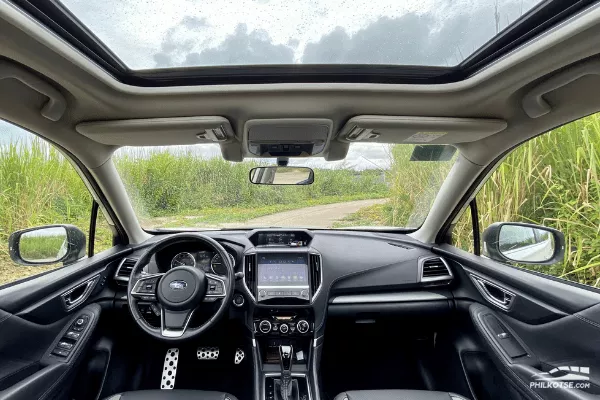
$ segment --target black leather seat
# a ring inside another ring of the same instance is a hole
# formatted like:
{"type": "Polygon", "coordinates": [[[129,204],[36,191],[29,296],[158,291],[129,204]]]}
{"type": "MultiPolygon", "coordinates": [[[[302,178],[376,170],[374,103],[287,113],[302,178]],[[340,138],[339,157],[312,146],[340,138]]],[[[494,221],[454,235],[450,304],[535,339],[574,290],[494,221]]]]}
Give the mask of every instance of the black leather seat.
{"type": "Polygon", "coordinates": [[[343,392],[336,396],[334,400],[468,400],[467,398],[453,393],[432,391],[410,390],[361,390],[357,391],[351,391],[343,392]]]}
{"type": "Polygon", "coordinates": [[[227,393],[212,391],[190,390],[143,390],[139,391],[133,391],[116,394],[105,399],[106,400],[237,400],[236,397],[227,393]]]}

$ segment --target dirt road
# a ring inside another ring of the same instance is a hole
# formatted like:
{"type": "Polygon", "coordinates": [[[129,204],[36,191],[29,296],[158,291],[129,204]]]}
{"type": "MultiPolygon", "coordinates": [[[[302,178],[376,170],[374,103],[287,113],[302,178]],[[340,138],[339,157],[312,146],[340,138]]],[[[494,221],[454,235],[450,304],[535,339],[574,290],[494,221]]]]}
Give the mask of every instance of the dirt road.
{"type": "MultiPolygon", "coordinates": [[[[242,226],[257,227],[282,226],[313,227],[331,227],[336,222],[348,215],[356,212],[362,208],[378,204],[386,203],[389,199],[371,199],[316,206],[287,211],[256,218],[245,222],[242,226]]],[[[238,223],[231,225],[240,226],[238,223]]]]}

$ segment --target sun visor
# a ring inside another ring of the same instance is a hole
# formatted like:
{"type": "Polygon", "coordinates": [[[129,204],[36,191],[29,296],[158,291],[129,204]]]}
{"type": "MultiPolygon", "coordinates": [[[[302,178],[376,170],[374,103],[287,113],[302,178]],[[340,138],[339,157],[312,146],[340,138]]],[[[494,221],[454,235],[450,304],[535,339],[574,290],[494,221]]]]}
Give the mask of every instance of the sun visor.
{"type": "Polygon", "coordinates": [[[507,126],[506,121],[498,119],[462,118],[436,117],[394,116],[379,116],[364,115],[351,118],[340,131],[337,137],[339,141],[348,143],[357,142],[369,142],[419,144],[453,144],[476,141],[504,130],[507,126]]]}
{"type": "Polygon", "coordinates": [[[193,117],[159,118],[104,121],[84,122],[76,126],[77,132],[97,142],[108,145],[125,146],[150,146],[189,145],[207,143],[226,144],[235,141],[235,135],[229,122],[226,118],[218,116],[199,116],[193,117]]]}

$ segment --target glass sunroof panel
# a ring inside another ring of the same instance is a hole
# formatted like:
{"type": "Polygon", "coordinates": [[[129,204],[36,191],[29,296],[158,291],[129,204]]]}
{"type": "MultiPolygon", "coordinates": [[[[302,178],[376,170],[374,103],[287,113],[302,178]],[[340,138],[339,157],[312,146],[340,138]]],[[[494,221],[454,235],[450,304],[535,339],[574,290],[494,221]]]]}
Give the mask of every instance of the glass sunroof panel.
{"type": "Polygon", "coordinates": [[[63,4],[131,69],[248,65],[303,64],[354,64],[455,66],[537,4],[539,0],[317,0],[307,1],[271,0],[231,0],[227,1],[161,0],[62,0],[63,4]]]}

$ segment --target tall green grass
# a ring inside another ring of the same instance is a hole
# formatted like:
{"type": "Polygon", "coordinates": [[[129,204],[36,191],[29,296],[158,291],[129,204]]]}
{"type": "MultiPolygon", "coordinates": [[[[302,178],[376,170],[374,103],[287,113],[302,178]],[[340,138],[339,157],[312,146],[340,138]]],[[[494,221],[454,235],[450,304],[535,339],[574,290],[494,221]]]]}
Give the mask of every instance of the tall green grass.
{"type": "MultiPolygon", "coordinates": [[[[515,150],[504,160],[483,187],[477,197],[481,227],[485,228],[494,222],[505,221],[529,222],[556,228],[566,235],[567,250],[564,263],[551,266],[532,266],[527,268],[598,287],[600,283],[600,169],[598,165],[600,158],[600,114],[596,114],[569,124],[533,139],[515,150]]],[[[468,250],[472,247],[470,217],[463,217],[455,229],[455,243],[468,250]]]]}
{"type": "Polygon", "coordinates": [[[136,210],[140,212],[142,218],[184,215],[192,215],[196,212],[218,208],[231,208],[235,207],[250,208],[289,204],[300,207],[306,203],[330,199],[331,201],[381,197],[385,196],[388,191],[383,174],[379,171],[370,170],[359,172],[346,169],[324,169],[316,170],[314,184],[305,186],[284,186],[254,185],[249,182],[249,170],[261,164],[251,161],[234,163],[218,158],[203,159],[191,150],[175,153],[163,150],[140,150],[123,153],[115,158],[115,163],[136,210]]]}

